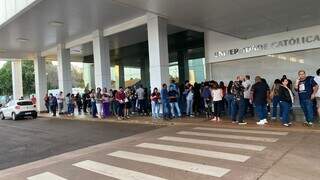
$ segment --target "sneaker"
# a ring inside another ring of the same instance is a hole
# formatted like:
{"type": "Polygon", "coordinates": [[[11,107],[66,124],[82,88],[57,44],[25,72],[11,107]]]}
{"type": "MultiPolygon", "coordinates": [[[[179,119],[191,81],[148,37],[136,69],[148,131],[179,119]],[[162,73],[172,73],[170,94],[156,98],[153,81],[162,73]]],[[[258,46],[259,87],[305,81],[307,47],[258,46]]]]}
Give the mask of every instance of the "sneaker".
{"type": "Polygon", "coordinates": [[[120,117],[116,118],[119,120],[122,120],[122,118],[120,117]]]}
{"type": "Polygon", "coordinates": [[[261,120],[255,124],[259,125],[265,125],[265,124],[264,120],[261,120]]]}
{"type": "Polygon", "coordinates": [[[191,118],[196,117],[194,115],[190,115],[191,118]]]}
{"type": "Polygon", "coordinates": [[[238,125],[246,125],[248,123],[246,122],[239,122],[238,125]]]}
{"type": "Polygon", "coordinates": [[[287,124],[292,125],[292,122],[290,122],[287,124]]]}
{"type": "Polygon", "coordinates": [[[273,120],[274,120],[278,119],[275,117],[270,118],[273,120]]]}
{"type": "Polygon", "coordinates": [[[232,121],[233,124],[237,123],[237,121],[232,121]]]}
{"type": "Polygon", "coordinates": [[[314,124],[312,122],[308,122],[308,125],[311,126],[314,124]]]}
{"type": "Polygon", "coordinates": [[[211,118],[211,121],[216,121],[217,119],[215,116],[212,120],[211,118]]]}
{"type": "Polygon", "coordinates": [[[289,124],[285,123],[286,124],[282,124],[284,125],[282,126],[289,127],[289,124]]]}

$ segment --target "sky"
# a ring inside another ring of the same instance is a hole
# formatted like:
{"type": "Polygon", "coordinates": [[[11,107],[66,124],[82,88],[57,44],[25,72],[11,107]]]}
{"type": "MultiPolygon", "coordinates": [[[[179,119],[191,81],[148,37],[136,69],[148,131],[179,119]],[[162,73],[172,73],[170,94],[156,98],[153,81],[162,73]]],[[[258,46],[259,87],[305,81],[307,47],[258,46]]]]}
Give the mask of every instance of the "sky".
{"type": "Polygon", "coordinates": [[[7,62],[5,61],[0,61],[0,68],[4,67],[2,66],[7,62]]]}

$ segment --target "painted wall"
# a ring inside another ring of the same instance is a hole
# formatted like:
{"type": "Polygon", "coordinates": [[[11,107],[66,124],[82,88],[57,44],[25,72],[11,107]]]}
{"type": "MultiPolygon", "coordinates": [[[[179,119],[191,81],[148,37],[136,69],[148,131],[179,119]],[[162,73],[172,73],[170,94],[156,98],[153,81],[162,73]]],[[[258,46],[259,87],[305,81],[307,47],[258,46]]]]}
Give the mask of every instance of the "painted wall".
{"type": "Polygon", "coordinates": [[[315,26],[306,28],[280,33],[258,37],[246,40],[236,38],[228,36],[215,32],[211,31],[205,32],[205,37],[206,53],[207,63],[226,61],[259,56],[288,52],[310,49],[316,48],[320,48],[320,26],[315,26]]]}

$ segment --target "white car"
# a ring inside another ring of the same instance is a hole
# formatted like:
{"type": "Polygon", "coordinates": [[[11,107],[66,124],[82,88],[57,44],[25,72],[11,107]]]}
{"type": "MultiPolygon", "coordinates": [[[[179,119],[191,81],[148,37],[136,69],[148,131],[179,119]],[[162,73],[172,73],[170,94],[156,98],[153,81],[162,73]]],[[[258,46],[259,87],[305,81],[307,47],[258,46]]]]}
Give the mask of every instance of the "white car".
{"type": "Polygon", "coordinates": [[[37,114],[36,105],[33,104],[32,101],[28,100],[14,100],[10,101],[0,109],[0,119],[11,118],[13,119],[11,120],[17,120],[18,118],[27,117],[37,118],[37,114]]]}

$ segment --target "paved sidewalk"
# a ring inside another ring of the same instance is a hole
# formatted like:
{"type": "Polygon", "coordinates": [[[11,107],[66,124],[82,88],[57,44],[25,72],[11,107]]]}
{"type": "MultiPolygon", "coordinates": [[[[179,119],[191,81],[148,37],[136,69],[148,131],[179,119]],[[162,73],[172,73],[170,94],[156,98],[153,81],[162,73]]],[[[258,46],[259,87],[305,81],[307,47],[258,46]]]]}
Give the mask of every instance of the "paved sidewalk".
{"type": "Polygon", "coordinates": [[[220,122],[213,122],[206,118],[197,117],[193,118],[187,117],[169,120],[163,120],[161,119],[157,120],[153,120],[152,117],[146,116],[133,116],[128,119],[123,120],[119,120],[115,117],[112,116],[104,119],[93,118],[88,115],[77,115],[73,116],[61,115],[56,117],[52,117],[45,113],[39,115],[45,117],[50,117],[56,119],[65,119],[79,121],[107,122],[125,123],[144,124],[150,124],[162,126],[186,125],[194,125],[207,126],[211,127],[211,126],[223,128],[240,128],[251,129],[274,130],[296,131],[303,132],[320,132],[320,127],[319,123],[315,123],[312,127],[304,125],[302,121],[294,122],[291,127],[285,127],[278,121],[280,120],[274,121],[269,120],[269,123],[263,126],[256,125],[257,120],[253,118],[246,119],[247,125],[241,126],[237,124],[233,124],[230,119],[224,119],[220,122]]]}
{"type": "Polygon", "coordinates": [[[214,128],[206,126],[190,125],[170,126],[110,142],[71,152],[35,162],[9,169],[0,171],[0,180],[85,180],[89,179],[96,180],[114,179],[137,180],[163,180],[167,179],[174,180],[203,180],[214,179],[232,180],[236,179],[247,180],[264,179],[262,180],[287,179],[316,180],[320,178],[319,148],[320,142],[315,142],[320,133],[293,132],[264,129],[252,130],[240,128],[214,128]]]}

